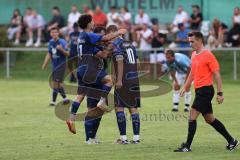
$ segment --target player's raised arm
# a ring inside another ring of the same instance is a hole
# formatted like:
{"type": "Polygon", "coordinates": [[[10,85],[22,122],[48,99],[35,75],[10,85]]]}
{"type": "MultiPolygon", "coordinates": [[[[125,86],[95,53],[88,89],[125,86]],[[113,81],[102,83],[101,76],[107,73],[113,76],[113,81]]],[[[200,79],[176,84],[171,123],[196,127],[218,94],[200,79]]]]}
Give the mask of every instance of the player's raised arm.
{"type": "Polygon", "coordinates": [[[47,53],[45,57],[44,61],[42,65],[42,66],[43,71],[46,67],[51,58],[51,57],[50,53],[47,53]]]}
{"type": "Polygon", "coordinates": [[[96,56],[100,58],[104,58],[105,59],[106,58],[113,53],[114,47],[112,44],[110,44],[106,47],[107,48],[102,51],[97,52],[96,56]]]}
{"type": "Polygon", "coordinates": [[[120,29],[116,32],[110,33],[102,37],[102,41],[109,41],[118,37],[127,33],[127,30],[125,29],[120,29]]]}

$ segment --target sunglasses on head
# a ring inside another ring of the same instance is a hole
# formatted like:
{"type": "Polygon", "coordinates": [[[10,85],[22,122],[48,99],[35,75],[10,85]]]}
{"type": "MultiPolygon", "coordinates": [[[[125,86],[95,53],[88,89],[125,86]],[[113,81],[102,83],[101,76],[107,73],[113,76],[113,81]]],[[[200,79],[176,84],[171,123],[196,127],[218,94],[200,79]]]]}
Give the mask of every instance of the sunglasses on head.
{"type": "Polygon", "coordinates": [[[193,37],[195,35],[192,33],[188,33],[188,37],[193,37]]]}

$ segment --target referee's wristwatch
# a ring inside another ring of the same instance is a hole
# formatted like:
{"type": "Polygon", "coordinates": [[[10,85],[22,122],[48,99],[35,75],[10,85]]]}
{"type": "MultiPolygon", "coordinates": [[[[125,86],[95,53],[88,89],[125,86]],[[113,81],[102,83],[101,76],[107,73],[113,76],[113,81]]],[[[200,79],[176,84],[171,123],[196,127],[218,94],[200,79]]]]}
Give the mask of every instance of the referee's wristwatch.
{"type": "Polygon", "coordinates": [[[219,96],[223,96],[223,92],[217,92],[218,97],[219,96]]]}

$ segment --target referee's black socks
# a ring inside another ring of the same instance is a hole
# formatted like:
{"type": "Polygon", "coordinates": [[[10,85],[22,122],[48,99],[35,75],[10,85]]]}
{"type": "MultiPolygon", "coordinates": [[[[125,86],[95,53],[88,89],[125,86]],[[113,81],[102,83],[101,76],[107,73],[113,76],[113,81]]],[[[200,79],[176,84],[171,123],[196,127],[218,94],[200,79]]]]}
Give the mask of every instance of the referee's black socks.
{"type": "Polygon", "coordinates": [[[215,117],[215,120],[211,123],[210,124],[214,129],[215,127],[215,130],[219,132],[228,142],[229,144],[233,139],[233,138],[226,129],[224,125],[217,119],[215,117]]]}
{"type": "Polygon", "coordinates": [[[189,149],[191,145],[196,131],[197,125],[197,121],[195,120],[189,120],[188,133],[187,140],[186,144],[189,149]]]}

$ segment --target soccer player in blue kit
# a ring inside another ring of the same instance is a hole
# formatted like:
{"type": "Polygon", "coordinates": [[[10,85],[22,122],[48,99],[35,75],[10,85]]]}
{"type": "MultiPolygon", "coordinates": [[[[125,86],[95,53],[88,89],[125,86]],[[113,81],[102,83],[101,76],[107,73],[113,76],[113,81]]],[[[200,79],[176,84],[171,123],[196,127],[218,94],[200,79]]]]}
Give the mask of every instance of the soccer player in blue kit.
{"type": "Polygon", "coordinates": [[[121,29],[114,33],[108,34],[103,36],[98,34],[92,33],[93,27],[94,27],[94,23],[91,16],[87,14],[79,16],[78,25],[83,31],[80,33],[78,41],[78,54],[80,58],[80,62],[77,73],[78,81],[78,94],[72,104],[70,111],[70,118],[66,121],[68,128],[71,133],[76,134],[75,122],[76,118],[76,114],[78,110],[80,105],[84,98],[87,92],[88,88],[94,88],[94,84],[103,84],[101,89],[103,92],[97,106],[104,109],[106,106],[106,97],[110,91],[112,86],[112,80],[110,75],[107,75],[102,66],[99,67],[99,59],[107,57],[105,53],[101,51],[96,52],[96,44],[100,42],[106,42],[111,40],[126,33],[128,31],[125,29],[121,29]]]}
{"type": "Polygon", "coordinates": [[[74,68],[75,70],[78,66],[78,57],[77,48],[78,38],[80,34],[78,24],[76,23],[74,23],[73,28],[73,33],[72,31],[69,35],[70,52],[70,56],[68,58],[68,68],[70,72],[70,81],[71,83],[76,82],[76,78],[77,78],[75,74],[74,73],[74,68]]]}
{"type": "MultiPolygon", "coordinates": [[[[182,87],[185,82],[190,72],[191,61],[190,58],[185,55],[181,53],[174,53],[174,51],[170,49],[166,49],[165,52],[166,57],[167,61],[168,69],[169,67],[170,74],[173,79],[173,107],[172,111],[175,112],[179,111],[178,110],[179,103],[180,99],[180,88],[182,87]]],[[[189,90],[187,90],[184,96],[185,100],[185,105],[184,112],[189,112],[190,105],[191,101],[191,91],[189,90]]]]}
{"type": "Polygon", "coordinates": [[[52,100],[50,103],[51,106],[55,106],[58,93],[60,93],[63,98],[63,103],[68,103],[69,101],[66,97],[66,95],[64,89],[62,85],[63,79],[64,81],[64,77],[66,66],[66,57],[70,56],[67,48],[67,42],[63,39],[59,38],[59,29],[57,28],[52,28],[50,32],[50,34],[52,38],[49,42],[48,48],[48,52],[46,55],[44,62],[42,66],[42,69],[45,69],[50,59],[52,63],[52,75],[53,87],[52,100]]]}
{"type": "MultiPolygon", "coordinates": [[[[124,110],[124,108],[128,108],[131,115],[133,131],[133,138],[132,143],[137,144],[141,141],[139,136],[140,132],[140,119],[138,109],[140,106],[140,91],[138,75],[137,66],[137,62],[138,56],[135,48],[130,42],[125,40],[121,38],[117,38],[110,44],[114,46],[113,53],[113,61],[116,79],[114,95],[115,110],[117,119],[117,122],[120,134],[120,139],[117,140],[116,143],[121,144],[128,144],[129,142],[127,138],[126,131],[126,120],[124,110]]],[[[111,24],[107,29],[107,33],[117,33],[117,26],[111,24]]]]}
{"type": "MultiPolygon", "coordinates": [[[[86,115],[85,120],[84,126],[85,126],[86,141],[84,142],[87,144],[98,144],[100,143],[96,136],[100,123],[102,117],[100,114],[103,113],[103,111],[99,111],[99,110],[96,112],[101,113],[94,118],[90,117],[87,116],[89,115],[86,115]]],[[[91,95],[90,95],[88,96],[87,97],[87,104],[88,112],[90,112],[92,110],[96,109],[97,104],[99,101],[99,99],[95,97],[91,97],[91,95]]],[[[97,27],[94,29],[94,33],[102,35],[105,35],[106,31],[107,30],[103,27],[97,27]]],[[[103,51],[105,47],[106,46],[102,44],[97,46],[96,47],[95,52],[102,51],[103,51]]],[[[104,70],[106,70],[106,63],[105,65],[107,59],[106,58],[102,60],[102,65],[104,65],[104,70]]],[[[100,84],[93,86],[97,89],[101,89],[103,84],[100,84]]]]}

